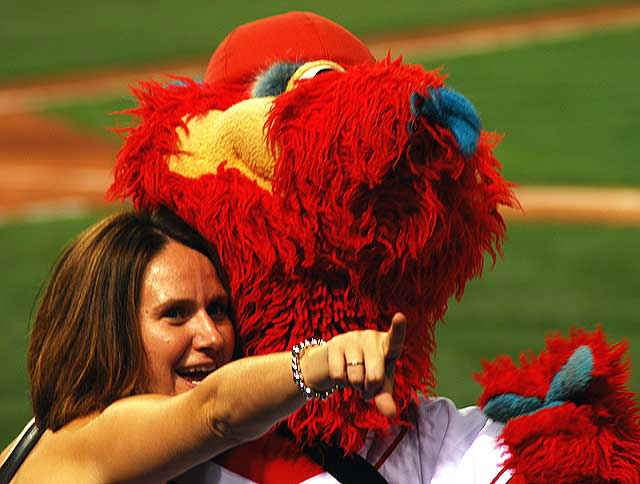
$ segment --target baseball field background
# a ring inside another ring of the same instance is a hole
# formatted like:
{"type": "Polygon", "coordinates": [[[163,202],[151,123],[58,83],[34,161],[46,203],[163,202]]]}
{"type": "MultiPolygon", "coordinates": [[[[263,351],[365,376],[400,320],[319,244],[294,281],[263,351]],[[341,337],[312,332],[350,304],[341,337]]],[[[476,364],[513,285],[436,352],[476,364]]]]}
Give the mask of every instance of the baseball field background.
{"type": "Polygon", "coordinates": [[[571,193],[577,188],[593,194],[605,189],[612,196],[569,199],[566,212],[540,218],[523,200],[524,214],[510,214],[504,256],[478,280],[470,282],[462,302],[451,301],[449,311],[438,331],[438,394],[451,397],[461,406],[473,404],[481,391],[470,375],[479,370],[481,359],[543,348],[544,336],[553,329],[566,333],[575,324],[592,329],[601,323],[612,341],[626,340],[630,347],[631,389],[640,391],[640,220],[628,206],[619,217],[620,205],[608,205],[618,192],[640,192],[640,60],[640,3],[594,0],[466,0],[462,2],[382,1],[265,2],[195,1],[180,5],[166,0],[132,2],[118,1],[94,3],[61,0],[53,10],[35,1],[13,2],[3,8],[0,30],[0,204],[0,366],[0,449],[10,442],[31,416],[25,365],[25,351],[29,325],[37,294],[57,254],[73,235],[122,205],[101,204],[101,194],[107,188],[110,168],[120,140],[106,129],[127,122],[126,117],[107,114],[134,105],[128,91],[129,79],[159,78],[160,73],[201,76],[211,51],[234,25],[289,10],[310,10],[334,19],[374,46],[395,45],[406,61],[445,69],[451,85],[466,94],[479,109],[485,129],[506,135],[497,152],[507,178],[523,187],[571,193]],[[599,213],[598,217],[574,216],[590,206],[599,213]],[[613,12],[623,12],[624,21],[604,21],[613,12]],[[428,37],[441,39],[440,44],[424,41],[428,37]],[[548,28],[549,22],[564,28],[548,28]]]}

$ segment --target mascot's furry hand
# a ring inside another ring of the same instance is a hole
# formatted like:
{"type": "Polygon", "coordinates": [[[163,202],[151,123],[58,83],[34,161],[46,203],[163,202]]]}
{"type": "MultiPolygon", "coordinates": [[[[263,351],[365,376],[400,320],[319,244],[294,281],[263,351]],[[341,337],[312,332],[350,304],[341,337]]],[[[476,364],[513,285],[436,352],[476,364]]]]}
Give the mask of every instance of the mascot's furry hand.
{"type": "Polygon", "coordinates": [[[480,401],[485,413],[493,419],[507,423],[501,437],[511,453],[504,464],[514,471],[513,484],[531,484],[554,483],[581,484],[618,483],[630,484],[640,482],[640,424],[635,396],[624,388],[628,377],[628,362],[623,359],[626,348],[623,344],[609,346],[601,330],[591,333],[576,330],[567,338],[556,336],[547,339],[547,347],[539,356],[529,359],[521,356],[521,366],[517,367],[509,358],[503,357],[484,365],[484,371],[476,378],[486,387],[480,401]]]}
{"type": "Polygon", "coordinates": [[[393,423],[406,422],[405,410],[419,392],[430,392],[434,384],[431,361],[434,323],[444,315],[449,297],[462,294],[467,280],[481,274],[487,252],[495,258],[505,227],[497,207],[516,203],[491,151],[497,137],[481,131],[477,112],[466,98],[445,86],[441,73],[387,59],[376,61],[362,42],[333,22],[310,13],[292,13],[257,21],[237,28],[221,43],[212,58],[203,84],[186,79],[169,87],[152,81],[136,91],[141,105],[132,111],[141,121],[129,133],[119,156],[111,195],[131,198],[138,207],[166,206],[202,232],[218,249],[229,280],[236,313],[240,345],[248,355],[286,350],[300,341],[315,336],[327,339],[348,330],[370,328],[385,329],[393,312],[404,311],[409,322],[404,350],[397,366],[394,396],[399,411],[395,422],[388,422],[371,404],[351,396],[351,390],[338,392],[325,402],[311,402],[287,420],[297,440],[331,440],[350,452],[360,448],[369,430],[384,431],[393,423]]]}

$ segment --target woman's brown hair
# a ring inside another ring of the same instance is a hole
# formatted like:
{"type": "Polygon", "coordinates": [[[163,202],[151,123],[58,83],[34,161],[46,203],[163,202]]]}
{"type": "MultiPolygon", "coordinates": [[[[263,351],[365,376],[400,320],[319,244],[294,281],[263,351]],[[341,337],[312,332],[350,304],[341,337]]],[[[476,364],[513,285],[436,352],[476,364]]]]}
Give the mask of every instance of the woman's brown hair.
{"type": "Polygon", "coordinates": [[[145,391],[148,381],[147,362],[139,325],[140,295],[146,269],[150,262],[172,239],[200,252],[211,260],[225,289],[229,294],[229,286],[216,251],[202,236],[177,217],[166,210],[162,209],[152,212],[125,212],[108,217],[79,235],[61,254],[54,266],[39,303],[32,326],[27,358],[27,364],[31,387],[33,412],[39,427],[57,430],[78,417],[101,411],[118,399],[145,391]]]}

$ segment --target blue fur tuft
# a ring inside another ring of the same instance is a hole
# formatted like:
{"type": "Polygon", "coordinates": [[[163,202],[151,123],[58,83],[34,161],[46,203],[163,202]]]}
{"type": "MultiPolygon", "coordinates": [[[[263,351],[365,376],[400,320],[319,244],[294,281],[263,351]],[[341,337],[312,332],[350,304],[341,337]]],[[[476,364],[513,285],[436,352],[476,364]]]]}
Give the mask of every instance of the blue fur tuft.
{"type": "Polygon", "coordinates": [[[451,88],[429,88],[429,94],[427,98],[415,92],[411,97],[411,108],[414,116],[424,116],[431,122],[442,126],[451,130],[464,157],[470,157],[476,152],[481,129],[481,123],[476,110],[472,103],[461,94],[451,88]]]}
{"type": "Polygon", "coordinates": [[[492,419],[499,422],[506,422],[512,418],[532,413],[542,408],[543,404],[541,400],[535,397],[525,397],[514,394],[508,393],[499,395],[489,400],[483,409],[483,412],[492,419]]]}
{"type": "Polygon", "coordinates": [[[579,346],[573,353],[562,368],[554,377],[550,385],[545,402],[546,403],[561,401],[573,401],[585,394],[591,381],[594,363],[592,349],[588,346],[579,346]]]}
{"type": "Polygon", "coordinates": [[[567,402],[578,402],[586,393],[591,382],[594,364],[593,359],[593,352],[589,346],[580,346],[573,353],[562,368],[558,371],[552,380],[544,402],[535,397],[526,397],[510,393],[497,395],[488,401],[483,410],[485,414],[494,420],[504,422],[516,417],[533,413],[539,410],[550,408],[561,405],[567,402]]]}
{"type": "Polygon", "coordinates": [[[301,63],[293,63],[281,62],[273,65],[269,69],[258,76],[252,88],[252,97],[259,97],[276,96],[284,92],[288,82],[297,69],[303,64],[301,63]]]}

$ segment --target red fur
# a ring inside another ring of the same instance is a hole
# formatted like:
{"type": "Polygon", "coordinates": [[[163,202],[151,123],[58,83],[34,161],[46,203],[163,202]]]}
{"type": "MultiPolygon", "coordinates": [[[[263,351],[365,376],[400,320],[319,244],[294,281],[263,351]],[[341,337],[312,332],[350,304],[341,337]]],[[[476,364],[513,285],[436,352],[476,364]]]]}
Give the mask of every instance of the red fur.
{"type": "MultiPolygon", "coordinates": [[[[110,191],[113,196],[132,197],[136,206],[167,205],[216,244],[229,277],[236,311],[241,344],[247,354],[261,354],[288,349],[295,343],[315,335],[326,338],[351,329],[373,328],[386,329],[393,311],[406,311],[410,323],[405,349],[398,365],[394,395],[401,414],[419,392],[430,393],[435,383],[431,363],[434,323],[444,315],[450,295],[461,296],[467,280],[482,273],[485,252],[494,257],[504,234],[504,223],[496,208],[515,203],[491,150],[496,139],[485,133],[475,156],[464,160],[450,131],[418,121],[411,135],[406,127],[411,119],[409,100],[411,93],[444,84],[440,74],[386,60],[373,65],[358,66],[343,73],[330,73],[300,82],[297,88],[276,98],[266,128],[269,143],[278,154],[272,195],[234,169],[220,169],[217,174],[190,180],[168,172],[165,158],[176,151],[176,129],[186,129],[181,118],[230,104],[224,97],[237,95],[194,84],[167,90],[151,83],[140,93],[141,107],[134,112],[142,117],[140,125],[131,131],[119,155],[115,181],[110,191]]],[[[334,440],[350,452],[360,448],[369,429],[384,432],[394,423],[408,424],[399,417],[390,423],[369,404],[345,389],[324,402],[311,402],[289,418],[289,425],[299,440],[334,440]]]]}
{"type": "Polygon", "coordinates": [[[596,483],[640,484],[640,421],[636,396],[625,388],[629,373],[625,344],[608,345],[602,330],[592,332],[573,330],[568,338],[555,335],[547,339],[547,348],[537,357],[521,355],[520,368],[504,357],[490,363],[484,363],[484,372],[476,377],[486,387],[479,403],[483,405],[493,396],[503,393],[513,393],[544,398],[554,374],[559,371],[576,348],[585,345],[590,347],[594,356],[593,380],[585,401],[580,404],[568,403],[510,420],[502,431],[501,439],[507,446],[510,454],[504,464],[517,473],[523,484],[533,484],[554,482],[571,484],[596,483]]]}

